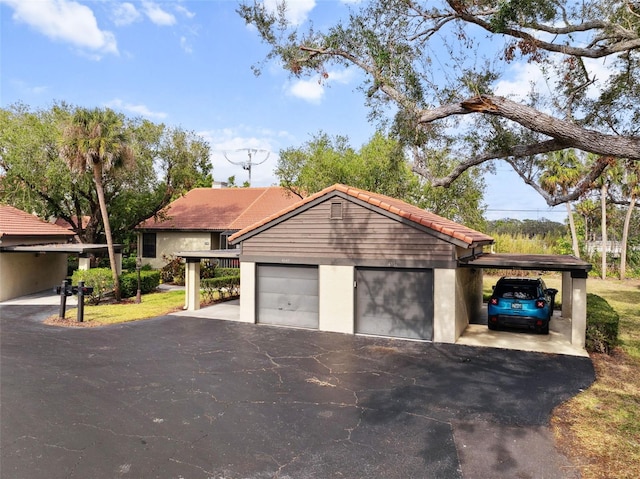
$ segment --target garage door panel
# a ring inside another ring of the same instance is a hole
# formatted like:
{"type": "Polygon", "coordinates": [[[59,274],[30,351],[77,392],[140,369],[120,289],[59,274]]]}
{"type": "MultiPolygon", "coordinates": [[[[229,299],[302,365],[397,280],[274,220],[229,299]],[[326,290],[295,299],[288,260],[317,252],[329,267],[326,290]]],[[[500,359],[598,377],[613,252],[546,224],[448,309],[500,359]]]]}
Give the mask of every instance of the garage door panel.
{"type": "Polygon", "coordinates": [[[356,331],[360,333],[416,339],[432,339],[433,333],[433,270],[427,270],[366,269],[359,269],[357,273],[356,314],[356,331]]]}
{"type": "Polygon", "coordinates": [[[303,266],[258,265],[257,319],[259,323],[308,328],[319,328],[318,272],[317,267],[303,266]]]}

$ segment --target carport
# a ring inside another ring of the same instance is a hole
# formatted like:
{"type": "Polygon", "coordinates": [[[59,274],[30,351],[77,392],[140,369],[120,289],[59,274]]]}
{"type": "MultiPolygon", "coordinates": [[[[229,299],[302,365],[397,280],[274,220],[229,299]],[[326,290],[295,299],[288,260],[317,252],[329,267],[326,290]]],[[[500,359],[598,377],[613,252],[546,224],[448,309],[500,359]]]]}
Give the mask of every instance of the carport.
{"type": "Polygon", "coordinates": [[[561,313],[562,317],[571,319],[570,341],[572,346],[579,349],[584,349],[586,333],[587,293],[586,284],[588,273],[592,268],[591,264],[573,256],[565,255],[544,255],[502,254],[484,254],[471,258],[458,260],[461,268],[512,270],[545,271],[562,272],[562,300],[561,313]]]}

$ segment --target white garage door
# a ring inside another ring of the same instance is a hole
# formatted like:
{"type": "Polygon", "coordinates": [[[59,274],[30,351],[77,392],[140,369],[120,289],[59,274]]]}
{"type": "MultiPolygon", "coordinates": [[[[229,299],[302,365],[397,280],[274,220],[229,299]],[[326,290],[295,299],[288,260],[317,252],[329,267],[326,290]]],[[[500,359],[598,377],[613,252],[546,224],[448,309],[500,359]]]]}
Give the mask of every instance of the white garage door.
{"type": "Polygon", "coordinates": [[[318,329],[319,324],[318,270],[317,266],[257,265],[257,323],[318,329]]]}
{"type": "Polygon", "coordinates": [[[429,269],[358,268],[356,272],[356,332],[361,333],[402,338],[431,340],[433,336],[433,270],[429,269]]]}

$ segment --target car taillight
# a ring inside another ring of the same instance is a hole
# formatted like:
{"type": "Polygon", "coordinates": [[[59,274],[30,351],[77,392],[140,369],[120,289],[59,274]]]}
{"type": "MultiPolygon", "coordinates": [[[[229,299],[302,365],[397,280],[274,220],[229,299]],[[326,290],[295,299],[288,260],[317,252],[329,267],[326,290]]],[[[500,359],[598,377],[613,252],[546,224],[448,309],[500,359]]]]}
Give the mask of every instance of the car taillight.
{"type": "Polygon", "coordinates": [[[497,318],[496,316],[492,316],[488,319],[493,323],[496,323],[497,322],[497,318]]]}
{"type": "Polygon", "coordinates": [[[497,305],[498,303],[498,299],[496,298],[492,298],[491,297],[490,302],[493,305],[497,305]]]}
{"type": "Polygon", "coordinates": [[[543,300],[537,300],[536,303],[536,307],[539,308],[544,308],[546,304],[547,303],[543,300]]]}

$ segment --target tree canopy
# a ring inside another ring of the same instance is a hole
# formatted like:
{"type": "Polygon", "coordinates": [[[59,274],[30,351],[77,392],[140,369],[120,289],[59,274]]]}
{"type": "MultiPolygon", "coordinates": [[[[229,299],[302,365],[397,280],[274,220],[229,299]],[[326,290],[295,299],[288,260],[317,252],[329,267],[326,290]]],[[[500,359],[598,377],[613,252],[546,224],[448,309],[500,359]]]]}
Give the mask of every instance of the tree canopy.
{"type": "MultiPolygon", "coordinates": [[[[0,111],[0,200],[45,218],[55,217],[65,219],[85,242],[96,243],[104,232],[98,197],[92,171],[84,168],[71,172],[60,155],[63,133],[77,109],[61,102],[46,110],[32,110],[18,103],[0,111]]],[[[212,185],[208,143],[192,132],[110,112],[122,126],[123,140],[132,154],[131,163],[127,168],[106,168],[101,173],[108,214],[115,242],[125,242],[133,229],[139,222],[158,213],[173,199],[195,187],[212,185]]]]}
{"type": "Polygon", "coordinates": [[[260,2],[242,4],[238,11],[247,23],[253,25],[271,49],[265,61],[276,59],[295,76],[310,75],[329,82],[331,68],[355,67],[366,75],[360,88],[375,118],[384,119],[392,106],[395,133],[413,150],[413,169],[434,185],[449,185],[470,167],[498,160],[507,161],[528,185],[538,185],[546,154],[571,148],[598,155],[588,172],[570,191],[564,193],[536,188],[551,206],[576,198],[616,157],[640,162],[640,55],[640,5],[623,0],[593,0],[561,2],[550,0],[447,0],[431,1],[405,0],[374,0],[354,6],[349,18],[318,30],[312,25],[300,29],[286,20],[286,2],[273,11],[260,2]],[[444,175],[438,175],[425,160],[429,151],[446,148],[458,162],[444,175]],[[514,71],[529,79],[529,85],[505,91],[505,83],[513,81],[514,71]]]}
{"type": "MultiPolygon", "coordinates": [[[[476,228],[482,228],[484,207],[483,202],[484,181],[477,170],[470,170],[461,175],[458,181],[449,188],[433,188],[412,172],[400,142],[378,132],[358,150],[351,147],[348,138],[344,136],[331,137],[324,133],[317,134],[300,148],[289,148],[280,152],[276,173],[281,185],[302,198],[336,183],[340,183],[400,199],[440,215],[476,228]]],[[[444,153],[428,159],[429,164],[438,172],[446,171],[451,165],[451,161],[444,153]]]]}

